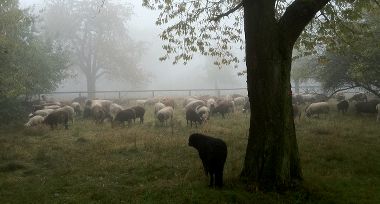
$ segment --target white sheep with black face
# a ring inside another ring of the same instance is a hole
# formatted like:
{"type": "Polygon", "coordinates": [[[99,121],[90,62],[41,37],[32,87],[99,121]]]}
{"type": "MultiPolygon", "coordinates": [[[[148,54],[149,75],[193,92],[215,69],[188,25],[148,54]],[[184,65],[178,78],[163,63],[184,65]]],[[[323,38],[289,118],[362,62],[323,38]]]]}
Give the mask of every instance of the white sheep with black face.
{"type": "Polygon", "coordinates": [[[170,118],[172,121],[174,111],[172,107],[170,106],[166,106],[168,107],[165,107],[159,110],[156,115],[157,119],[163,124],[166,123],[167,125],[167,120],[170,118]]]}
{"type": "Polygon", "coordinates": [[[36,125],[42,124],[43,120],[44,122],[44,117],[39,115],[34,115],[36,116],[31,117],[27,123],[25,123],[25,127],[38,126],[36,125]]]}
{"type": "Polygon", "coordinates": [[[305,111],[307,117],[311,117],[313,115],[317,115],[319,118],[319,114],[328,114],[329,112],[329,106],[327,102],[316,102],[318,103],[313,103],[308,106],[305,111]]]}

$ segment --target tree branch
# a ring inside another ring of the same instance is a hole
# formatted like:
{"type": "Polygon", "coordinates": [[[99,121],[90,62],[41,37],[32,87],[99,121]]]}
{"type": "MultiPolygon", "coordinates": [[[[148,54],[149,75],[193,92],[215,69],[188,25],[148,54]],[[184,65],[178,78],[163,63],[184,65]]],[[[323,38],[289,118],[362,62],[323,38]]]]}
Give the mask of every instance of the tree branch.
{"type": "Polygon", "coordinates": [[[281,32],[283,36],[287,43],[290,43],[290,46],[294,44],[301,33],[310,21],[314,18],[315,14],[323,8],[330,0],[295,0],[286,10],[282,17],[280,19],[278,23],[281,32]]]}
{"type": "Polygon", "coordinates": [[[214,16],[216,17],[211,18],[211,21],[217,21],[224,17],[225,17],[239,9],[243,7],[243,0],[233,8],[224,13],[214,16]]]}

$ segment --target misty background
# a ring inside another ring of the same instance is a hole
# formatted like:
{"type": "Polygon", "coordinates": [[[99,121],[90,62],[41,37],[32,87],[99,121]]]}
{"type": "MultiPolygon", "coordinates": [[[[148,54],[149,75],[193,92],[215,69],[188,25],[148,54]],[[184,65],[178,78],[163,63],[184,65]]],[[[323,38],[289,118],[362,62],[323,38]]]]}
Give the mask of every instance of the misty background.
{"type": "MultiPolygon", "coordinates": [[[[121,1],[132,5],[133,14],[127,24],[128,33],[134,41],[143,43],[144,47],[144,53],[139,63],[140,67],[144,69],[148,75],[147,82],[137,85],[132,85],[127,82],[108,75],[102,76],[96,83],[96,91],[113,90],[134,90],[157,89],[198,89],[203,88],[207,89],[220,88],[246,88],[246,75],[238,76],[238,73],[245,69],[245,63],[240,63],[238,70],[231,66],[220,69],[216,66],[212,64],[214,60],[197,54],[186,66],[180,63],[173,65],[171,59],[164,61],[159,61],[159,57],[163,56],[164,50],[161,48],[163,43],[159,37],[161,30],[155,23],[158,12],[150,10],[141,6],[141,1],[126,1],[121,1]]],[[[71,68],[70,72],[72,76],[64,80],[56,91],[86,91],[86,80],[84,75],[79,71],[71,68]]],[[[40,9],[44,7],[44,0],[20,0],[20,8],[33,7],[33,12],[37,13],[40,9]]],[[[242,59],[244,53],[242,50],[236,49],[234,53],[242,59]]]]}

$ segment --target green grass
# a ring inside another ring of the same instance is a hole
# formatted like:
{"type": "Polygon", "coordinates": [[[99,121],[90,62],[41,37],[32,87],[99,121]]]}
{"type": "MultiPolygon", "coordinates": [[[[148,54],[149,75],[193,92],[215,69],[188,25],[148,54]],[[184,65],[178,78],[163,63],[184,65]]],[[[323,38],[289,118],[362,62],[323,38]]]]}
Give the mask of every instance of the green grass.
{"type": "Polygon", "coordinates": [[[242,113],[232,113],[224,120],[220,116],[212,117],[208,123],[197,128],[187,127],[183,111],[179,107],[175,111],[173,127],[163,127],[154,120],[151,108],[148,108],[144,125],[134,124],[130,127],[119,127],[112,129],[110,124],[96,125],[92,122],[79,119],[65,131],[63,127],[52,131],[45,127],[28,129],[21,127],[13,127],[0,130],[0,203],[380,203],[380,125],[374,121],[375,116],[357,116],[350,112],[345,117],[334,112],[328,116],[317,119],[302,119],[296,122],[297,134],[306,191],[280,194],[274,193],[248,192],[243,184],[239,182],[238,178],[243,162],[249,126],[249,117],[242,113]],[[228,155],[225,167],[225,187],[221,190],[207,188],[208,178],[204,175],[201,162],[195,149],[187,145],[188,136],[194,132],[201,132],[221,138],[226,141],[228,148],[228,155]]]}

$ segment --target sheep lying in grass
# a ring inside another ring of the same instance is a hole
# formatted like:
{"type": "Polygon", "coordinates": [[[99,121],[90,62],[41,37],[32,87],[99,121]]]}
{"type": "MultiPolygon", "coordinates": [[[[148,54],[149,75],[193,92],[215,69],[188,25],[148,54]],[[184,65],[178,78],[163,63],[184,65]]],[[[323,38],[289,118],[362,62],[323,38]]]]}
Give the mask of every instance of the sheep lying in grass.
{"type": "Polygon", "coordinates": [[[194,121],[196,128],[197,126],[197,122],[201,125],[203,120],[202,119],[201,115],[196,112],[195,110],[191,109],[187,109],[186,112],[186,118],[187,126],[189,121],[190,121],[191,128],[194,121]]]}
{"type": "Polygon", "coordinates": [[[42,124],[43,120],[44,122],[44,117],[39,115],[34,115],[36,116],[31,117],[27,123],[25,123],[25,127],[38,126],[36,125],[42,124]]]}
{"type": "Polygon", "coordinates": [[[318,103],[313,103],[308,106],[305,111],[307,117],[311,117],[313,115],[317,115],[318,118],[319,116],[319,114],[328,114],[329,112],[329,106],[327,102],[316,102],[318,103]]]}
{"type": "Polygon", "coordinates": [[[130,108],[133,109],[135,112],[135,117],[140,119],[140,121],[141,125],[144,121],[144,119],[145,109],[143,107],[139,106],[135,106],[130,108]]]}
{"type": "Polygon", "coordinates": [[[160,102],[156,103],[154,105],[154,115],[157,115],[157,112],[166,106],[164,105],[166,104],[164,104],[160,102]]]}
{"type": "Polygon", "coordinates": [[[158,120],[162,123],[160,124],[162,124],[166,123],[167,125],[167,121],[170,117],[171,121],[173,117],[173,113],[174,111],[172,107],[168,106],[169,107],[165,107],[158,111],[156,115],[158,120]]]}
{"type": "Polygon", "coordinates": [[[69,116],[68,112],[67,112],[63,110],[56,110],[44,118],[43,123],[49,125],[53,130],[53,128],[58,126],[58,124],[63,124],[65,127],[65,129],[68,129],[68,124],[69,116]]]}
{"type": "Polygon", "coordinates": [[[210,181],[209,186],[212,187],[214,186],[221,187],[223,186],[223,177],[224,165],[226,160],[227,154],[227,147],[225,142],[221,139],[215,138],[201,134],[196,133],[189,136],[188,145],[193,147],[198,150],[199,155],[202,162],[205,173],[210,176],[210,181]],[[214,176],[215,178],[215,184],[214,181],[214,176]]]}
{"type": "Polygon", "coordinates": [[[114,119],[112,120],[111,127],[113,127],[117,124],[122,124],[123,126],[125,125],[124,122],[127,121],[129,126],[131,125],[132,120],[135,120],[136,115],[134,110],[130,108],[122,110],[119,112],[118,112],[114,119]]]}

